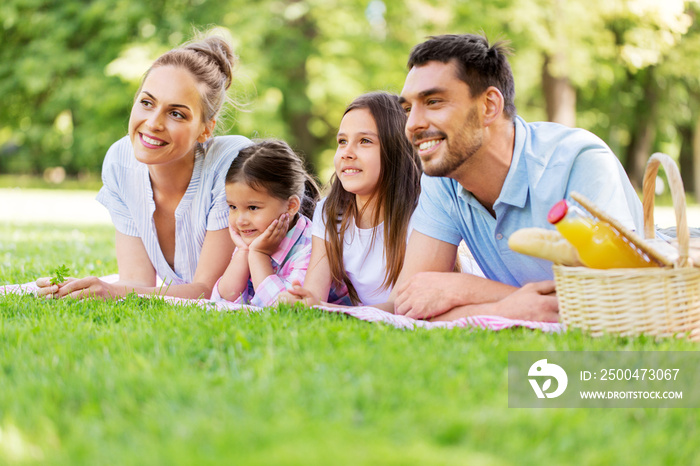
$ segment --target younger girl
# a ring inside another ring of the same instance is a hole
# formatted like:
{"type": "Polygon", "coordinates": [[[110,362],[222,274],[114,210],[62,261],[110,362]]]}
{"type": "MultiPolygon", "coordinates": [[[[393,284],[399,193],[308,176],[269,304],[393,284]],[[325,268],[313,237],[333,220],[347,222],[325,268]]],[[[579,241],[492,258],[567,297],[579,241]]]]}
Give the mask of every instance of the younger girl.
{"type": "Polygon", "coordinates": [[[225,181],[226,200],[229,207],[229,231],[236,248],[224,273],[214,286],[211,299],[222,298],[229,301],[263,307],[274,303],[279,293],[283,291],[294,281],[303,283],[311,252],[311,223],[308,217],[312,215],[320,191],[314,181],[305,171],[301,160],[287,144],[281,141],[269,140],[242,149],[229,168],[225,181]]]}
{"type": "Polygon", "coordinates": [[[353,304],[371,305],[385,302],[400,273],[403,263],[407,240],[411,231],[410,220],[417,203],[420,191],[420,162],[404,132],[406,116],[395,95],[382,92],[375,92],[360,96],[348,106],[341,122],[337,137],[337,150],[334,158],[335,172],[328,197],[319,203],[313,219],[313,248],[307,279],[302,289],[298,284],[283,295],[282,299],[288,301],[302,300],[311,306],[325,300],[335,302],[329,294],[332,285],[346,285],[353,304]]]}

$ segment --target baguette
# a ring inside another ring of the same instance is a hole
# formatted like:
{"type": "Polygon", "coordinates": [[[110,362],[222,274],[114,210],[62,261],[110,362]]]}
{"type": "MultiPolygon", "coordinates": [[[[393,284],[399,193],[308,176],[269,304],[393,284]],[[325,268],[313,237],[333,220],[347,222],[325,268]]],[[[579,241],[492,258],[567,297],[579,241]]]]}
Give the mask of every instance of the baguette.
{"type": "Polygon", "coordinates": [[[550,261],[557,265],[574,266],[582,266],[577,250],[556,230],[549,230],[541,228],[523,228],[513,233],[508,240],[508,244],[511,250],[520,253],[536,257],[550,261]]]}

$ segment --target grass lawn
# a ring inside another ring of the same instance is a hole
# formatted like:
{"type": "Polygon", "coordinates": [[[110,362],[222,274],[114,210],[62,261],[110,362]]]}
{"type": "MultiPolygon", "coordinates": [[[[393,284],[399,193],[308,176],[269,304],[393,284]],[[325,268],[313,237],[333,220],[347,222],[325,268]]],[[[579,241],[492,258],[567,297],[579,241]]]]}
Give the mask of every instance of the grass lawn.
{"type": "MultiPolygon", "coordinates": [[[[218,313],[134,297],[118,302],[40,300],[32,297],[0,296],[0,464],[276,464],[496,464],[697,464],[700,418],[696,409],[508,409],[507,374],[508,351],[530,350],[698,350],[698,344],[675,340],[654,341],[650,338],[591,338],[577,332],[555,335],[520,329],[503,331],[431,330],[404,331],[320,311],[283,307],[260,313],[218,313]]],[[[65,263],[74,275],[102,275],[116,272],[112,227],[19,226],[0,225],[0,284],[27,282],[65,263]]]]}

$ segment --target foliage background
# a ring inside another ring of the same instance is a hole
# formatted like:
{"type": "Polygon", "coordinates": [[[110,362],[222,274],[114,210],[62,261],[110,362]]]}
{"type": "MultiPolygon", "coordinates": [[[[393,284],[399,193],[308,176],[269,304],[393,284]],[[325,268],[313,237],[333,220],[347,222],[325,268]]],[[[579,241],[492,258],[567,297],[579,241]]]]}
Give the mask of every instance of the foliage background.
{"type": "Polygon", "coordinates": [[[98,173],[107,147],[125,133],[133,94],[144,71],[156,56],[190,38],[193,30],[215,27],[231,36],[241,60],[234,94],[251,111],[233,113],[221,130],[256,137],[282,137],[307,156],[313,169],[326,181],[333,149],[334,135],[344,107],[359,94],[376,88],[400,93],[409,49],[432,33],[483,32],[491,39],[509,39],[515,52],[511,60],[516,78],[516,106],[526,120],[551,120],[587,128],[603,138],[624,162],[634,182],[639,183],[641,166],[652,151],[663,150],[680,160],[687,187],[693,189],[700,142],[697,118],[700,90],[700,42],[696,20],[698,0],[471,0],[467,1],[405,0],[160,0],[139,3],[129,0],[4,0],[0,6],[0,94],[4,105],[0,117],[0,173],[44,173],[49,167],[63,167],[70,176],[98,173]]]}

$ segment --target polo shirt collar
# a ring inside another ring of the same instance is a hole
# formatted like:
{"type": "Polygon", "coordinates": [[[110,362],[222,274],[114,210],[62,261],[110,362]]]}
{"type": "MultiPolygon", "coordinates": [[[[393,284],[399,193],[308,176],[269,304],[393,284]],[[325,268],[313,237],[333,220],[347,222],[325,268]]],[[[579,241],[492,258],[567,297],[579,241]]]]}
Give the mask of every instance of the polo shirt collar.
{"type": "Polygon", "coordinates": [[[510,167],[499,196],[494,205],[494,209],[501,203],[517,207],[524,207],[526,203],[529,189],[527,166],[526,161],[521,157],[525,144],[527,129],[523,120],[517,115],[514,122],[515,136],[514,147],[512,159],[510,167]]]}

